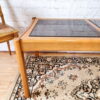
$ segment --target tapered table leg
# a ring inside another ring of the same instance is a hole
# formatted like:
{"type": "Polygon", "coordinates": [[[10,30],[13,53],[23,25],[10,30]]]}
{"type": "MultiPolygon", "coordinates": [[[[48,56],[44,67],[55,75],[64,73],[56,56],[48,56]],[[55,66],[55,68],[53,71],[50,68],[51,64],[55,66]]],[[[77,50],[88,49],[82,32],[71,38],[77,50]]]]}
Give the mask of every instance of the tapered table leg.
{"type": "Polygon", "coordinates": [[[28,79],[27,78],[25,64],[24,59],[24,55],[21,48],[20,41],[21,40],[17,39],[14,41],[16,52],[17,58],[19,65],[19,70],[21,75],[22,83],[24,91],[24,95],[26,98],[30,97],[30,94],[28,84],[28,79]]]}
{"type": "Polygon", "coordinates": [[[37,56],[39,56],[39,51],[35,51],[35,56],[39,57],[37,56]]]}

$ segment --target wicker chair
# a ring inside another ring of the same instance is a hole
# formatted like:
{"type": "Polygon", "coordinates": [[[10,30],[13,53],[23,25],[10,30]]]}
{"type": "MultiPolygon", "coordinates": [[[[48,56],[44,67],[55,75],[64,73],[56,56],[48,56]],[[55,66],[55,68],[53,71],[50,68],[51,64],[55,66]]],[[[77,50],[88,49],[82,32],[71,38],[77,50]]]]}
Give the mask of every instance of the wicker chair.
{"type": "Polygon", "coordinates": [[[17,30],[10,26],[5,23],[5,21],[1,7],[0,5],[0,17],[2,22],[0,24],[0,43],[4,42],[8,42],[7,43],[8,48],[10,56],[11,54],[11,52],[9,40],[15,39],[13,38],[18,36],[18,30],[17,30]]]}

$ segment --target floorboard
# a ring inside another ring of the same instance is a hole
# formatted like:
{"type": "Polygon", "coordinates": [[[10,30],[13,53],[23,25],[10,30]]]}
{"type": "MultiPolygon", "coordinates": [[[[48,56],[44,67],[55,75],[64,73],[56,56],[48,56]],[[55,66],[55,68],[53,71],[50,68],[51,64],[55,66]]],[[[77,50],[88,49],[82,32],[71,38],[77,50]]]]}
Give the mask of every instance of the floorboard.
{"type": "Polygon", "coordinates": [[[4,53],[0,52],[0,100],[10,100],[8,99],[11,93],[16,81],[18,74],[18,66],[15,55],[14,53],[11,57],[8,53],[4,53]]]}

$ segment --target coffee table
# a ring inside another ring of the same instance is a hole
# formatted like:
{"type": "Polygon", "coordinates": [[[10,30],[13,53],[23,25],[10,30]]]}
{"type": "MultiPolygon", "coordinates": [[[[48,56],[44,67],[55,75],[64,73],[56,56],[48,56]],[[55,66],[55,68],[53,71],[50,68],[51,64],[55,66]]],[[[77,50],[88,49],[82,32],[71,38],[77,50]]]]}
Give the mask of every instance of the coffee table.
{"type": "Polygon", "coordinates": [[[29,90],[27,77],[26,72],[24,57],[24,52],[37,51],[100,51],[100,31],[97,26],[90,21],[91,20],[85,19],[62,19],[38,18],[32,18],[32,22],[31,24],[28,28],[20,37],[15,40],[15,45],[17,57],[19,65],[20,74],[21,74],[23,88],[24,90],[24,94],[26,98],[30,96],[30,94],[29,90]]]}

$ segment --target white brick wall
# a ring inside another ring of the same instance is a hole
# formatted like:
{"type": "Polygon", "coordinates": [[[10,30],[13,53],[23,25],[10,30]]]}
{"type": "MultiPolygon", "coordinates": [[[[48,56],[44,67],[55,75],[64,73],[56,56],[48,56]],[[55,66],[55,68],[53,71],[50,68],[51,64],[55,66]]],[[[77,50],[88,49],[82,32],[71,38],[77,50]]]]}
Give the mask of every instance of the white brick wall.
{"type": "MultiPolygon", "coordinates": [[[[4,13],[5,19],[7,23],[8,24],[17,28],[22,32],[25,28],[27,26],[28,26],[31,21],[31,18],[35,16],[36,17],[45,17],[66,18],[100,18],[100,0],[0,0],[0,4],[2,7],[4,13]]],[[[6,45],[4,47],[4,44],[0,44],[0,51],[3,50],[7,50],[6,45]]],[[[14,51],[13,46],[13,42],[12,44],[12,48],[14,51]]]]}

